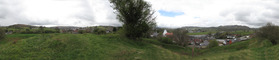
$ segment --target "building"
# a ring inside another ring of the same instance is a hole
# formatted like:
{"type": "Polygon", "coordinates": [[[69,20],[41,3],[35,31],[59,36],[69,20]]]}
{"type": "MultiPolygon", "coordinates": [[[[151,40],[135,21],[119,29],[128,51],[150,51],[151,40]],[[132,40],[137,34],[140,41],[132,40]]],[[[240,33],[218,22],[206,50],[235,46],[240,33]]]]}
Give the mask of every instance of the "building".
{"type": "Polygon", "coordinates": [[[163,35],[164,37],[171,36],[174,34],[172,33],[168,33],[167,30],[164,30],[163,35]]]}
{"type": "Polygon", "coordinates": [[[156,37],[160,34],[156,32],[153,33],[149,36],[154,37],[156,37]]]}

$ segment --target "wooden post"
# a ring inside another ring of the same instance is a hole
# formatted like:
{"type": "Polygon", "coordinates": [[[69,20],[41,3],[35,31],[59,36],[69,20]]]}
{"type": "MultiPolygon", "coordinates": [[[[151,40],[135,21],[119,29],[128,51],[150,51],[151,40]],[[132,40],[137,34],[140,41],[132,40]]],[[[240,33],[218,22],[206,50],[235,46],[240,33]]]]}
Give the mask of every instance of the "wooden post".
{"type": "Polygon", "coordinates": [[[196,43],[194,39],[194,43],[192,49],[192,57],[194,57],[194,53],[195,43],[196,43]]]}

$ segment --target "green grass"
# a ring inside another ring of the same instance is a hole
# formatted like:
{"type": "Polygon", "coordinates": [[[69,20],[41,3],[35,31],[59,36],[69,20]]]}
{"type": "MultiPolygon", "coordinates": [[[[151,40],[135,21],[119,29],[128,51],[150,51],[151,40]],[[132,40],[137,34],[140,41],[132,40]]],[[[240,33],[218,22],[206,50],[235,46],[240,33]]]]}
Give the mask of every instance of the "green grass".
{"type": "Polygon", "coordinates": [[[37,35],[39,34],[9,34],[7,35],[6,35],[4,39],[0,40],[0,45],[12,42],[12,41],[19,40],[32,37],[37,35]]]}
{"type": "Polygon", "coordinates": [[[21,59],[25,60],[42,59],[52,59],[75,60],[133,60],[137,59],[142,60],[184,60],[188,58],[188,56],[175,53],[171,50],[165,48],[159,45],[149,43],[145,42],[138,42],[134,41],[124,38],[119,37],[116,35],[104,35],[98,36],[100,35],[86,34],[49,34],[45,35],[39,35],[21,40],[17,41],[16,45],[12,43],[1,45],[0,48],[0,60],[14,60],[21,59]]]}
{"type": "Polygon", "coordinates": [[[39,34],[10,34],[6,35],[6,38],[15,38],[13,37],[20,38],[27,38],[32,37],[37,35],[39,34]]]}
{"type": "Polygon", "coordinates": [[[195,49],[195,55],[196,56],[192,57],[192,49],[187,47],[181,47],[176,45],[170,44],[165,44],[155,39],[145,38],[141,41],[136,41],[125,38],[115,34],[100,35],[88,34],[43,34],[45,35],[39,34],[12,34],[6,36],[6,39],[0,41],[0,60],[279,60],[279,45],[274,46],[267,40],[263,40],[255,38],[245,41],[243,41],[229,45],[211,48],[201,49],[195,49]],[[12,43],[14,38],[18,38],[17,43],[12,43]]]}
{"type": "Polygon", "coordinates": [[[200,32],[196,33],[188,33],[188,35],[204,35],[209,33],[211,32],[200,32]]]}
{"type": "Polygon", "coordinates": [[[203,49],[200,53],[202,54],[194,58],[194,60],[227,60],[234,59],[232,60],[237,59],[235,60],[240,59],[249,60],[253,60],[253,58],[250,58],[250,55],[253,55],[249,53],[253,52],[252,51],[248,49],[248,45],[250,44],[246,44],[250,42],[247,41],[242,41],[244,42],[235,43],[231,45],[223,46],[216,47],[212,48],[203,49]]]}
{"type": "Polygon", "coordinates": [[[266,40],[260,40],[256,38],[245,41],[244,41],[237,43],[235,43],[231,45],[224,46],[212,48],[204,49],[201,51],[201,55],[200,55],[196,57],[192,59],[194,60],[278,60],[279,58],[279,45],[272,46],[272,43],[270,41],[266,40]]]}
{"type": "Polygon", "coordinates": [[[242,36],[249,35],[254,33],[254,31],[237,31],[233,32],[230,33],[234,34],[238,34],[242,36]]]}

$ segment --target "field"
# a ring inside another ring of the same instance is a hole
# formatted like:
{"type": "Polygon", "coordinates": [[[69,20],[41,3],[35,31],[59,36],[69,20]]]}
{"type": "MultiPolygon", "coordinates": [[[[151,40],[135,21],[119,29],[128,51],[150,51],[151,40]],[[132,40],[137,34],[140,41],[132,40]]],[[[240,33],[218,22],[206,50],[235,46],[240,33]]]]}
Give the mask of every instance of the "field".
{"type": "Polygon", "coordinates": [[[196,49],[194,58],[191,54],[192,52],[191,48],[187,48],[181,47],[175,45],[165,44],[158,41],[154,39],[145,38],[141,41],[133,41],[115,34],[96,35],[92,34],[12,34],[6,36],[6,39],[0,41],[1,42],[0,47],[0,60],[16,60],[21,59],[26,60],[43,59],[68,60],[127,60],[258,60],[256,59],[263,60],[265,59],[270,60],[279,60],[279,45],[272,46],[270,42],[265,40],[264,41],[260,41],[256,38],[246,41],[241,42],[226,46],[210,48],[202,49],[196,49]]]}
{"type": "MultiPolygon", "coordinates": [[[[129,60],[133,59],[152,60],[162,60],[160,59],[167,60],[173,59],[178,60],[183,60],[188,58],[189,57],[185,55],[181,55],[177,53],[174,53],[170,50],[162,47],[158,45],[147,43],[148,40],[145,41],[147,42],[139,43],[125,38],[121,38],[116,35],[104,35],[82,34],[49,34],[43,35],[39,34],[37,35],[32,37],[26,36],[28,35],[24,36],[27,38],[18,40],[16,43],[11,43],[14,41],[9,41],[5,42],[8,44],[1,43],[0,50],[1,54],[0,55],[0,60],[10,60],[25,59],[29,60],[38,59],[68,59],[73,60],[71,59],[78,60],[129,60]]],[[[22,37],[21,34],[16,34],[14,35],[8,35],[8,37],[22,37]]],[[[182,49],[184,48],[176,47],[182,49]]]]}
{"type": "Polygon", "coordinates": [[[188,35],[205,35],[211,33],[209,32],[200,32],[196,33],[188,33],[188,35]]]}

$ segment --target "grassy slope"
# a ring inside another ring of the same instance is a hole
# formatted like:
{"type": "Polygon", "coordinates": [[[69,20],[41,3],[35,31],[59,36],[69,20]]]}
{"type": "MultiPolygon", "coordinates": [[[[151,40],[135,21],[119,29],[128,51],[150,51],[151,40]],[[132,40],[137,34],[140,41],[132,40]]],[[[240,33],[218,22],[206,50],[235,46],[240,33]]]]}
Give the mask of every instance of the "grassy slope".
{"type": "Polygon", "coordinates": [[[0,60],[4,59],[5,60],[10,59],[14,60],[15,59],[67,59],[88,60],[127,60],[135,59],[150,60],[183,60],[188,58],[187,55],[181,55],[177,53],[175,53],[168,49],[166,49],[159,45],[147,43],[139,43],[129,40],[125,38],[121,38],[117,36],[111,35],[103,35],[101,36],[89,34],[50,34],[46,35],[40,35],[33,37],[17,41],[17,43],[16,44],[10,43],[6,44],[2,44],[0,47],[0,60]]]}
{"type": "Polygon", "coordinates": [[[238,34],[242,36],[247,35],[249,35],[254,33],[254,31],[236,31],[234,32],[230,32],[233,34],[238,34]]]}
{"type": "Polygon", "coordinates": [[[194,58],[194,60],[278,60],[279,58],[279,45],[272,46],[271,42],[267,41],[268,40],[261,41],[257,39],[252,39],[248,41],[244,41],[230,45],[226,46],[212,48],[206,49],[201,52],[203,54],[199,56],[194,58]]]}
{"type": "Polygon", "coordinates": [[[248,48],[247,50],[248,46],[248,41],[242,41],[244,42],[236,43],[231,45],[218,47],[210,48],[211,49],[206,49],[201,52],[203,54],[193,59],[196,60],[227,60],[234,59],[232,60],[237,59],[252,60],[254,59],[249,56],[253,55],[250,53],[252,53],[248,48]]]}
{"type": "Polygon", "coordinates": [[[279,45],[272,46],[271,43],[266,40],[260,42],[259,39],[253,39],[246,41],[241,42],[226,46],[210,48],[199,50],[201,49],[196,49],[196,54],[199,54],[193,58],[191,58],[191,48],[185,48],[173,45],[163,44],[156,40],[150,39],[145,39],[140,43],[124,38],[122,38],[116,35],[103,35],[81,34],[55,34],[39,35],[31,34],[27,35],[18,34],[8,35],[7,38],[15,38],[19,38],[16,44],[11,43],[12,40],[7,39],[6,43],[0,43],[0,60],[28,59],[65,59],[90,60],[131,60],[135,59],[146,60],[183,60],[187,59],[192,60],[266,60],[279,60],[279,45]]]}

